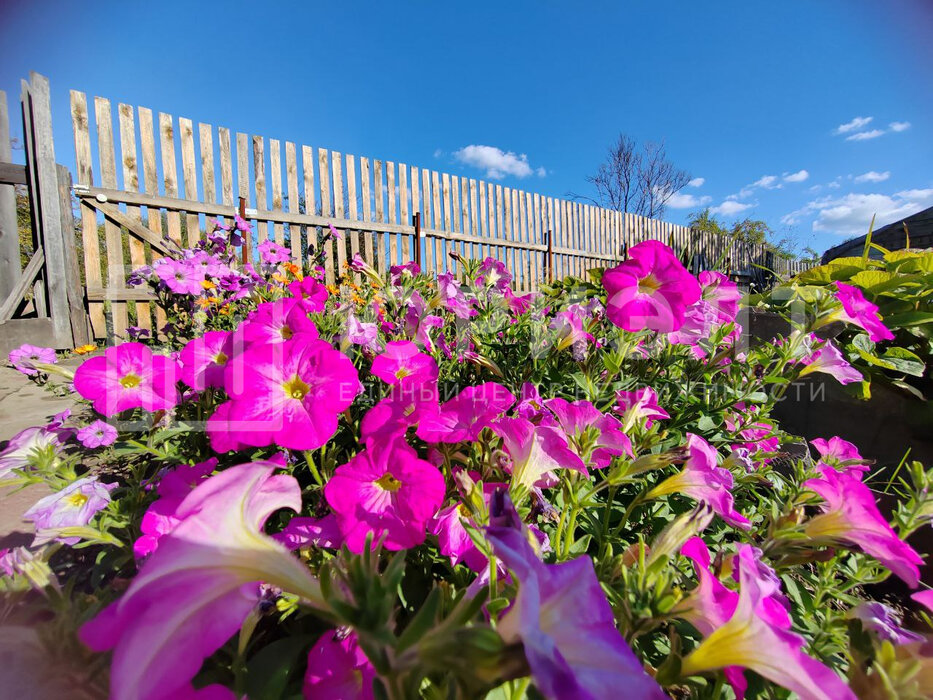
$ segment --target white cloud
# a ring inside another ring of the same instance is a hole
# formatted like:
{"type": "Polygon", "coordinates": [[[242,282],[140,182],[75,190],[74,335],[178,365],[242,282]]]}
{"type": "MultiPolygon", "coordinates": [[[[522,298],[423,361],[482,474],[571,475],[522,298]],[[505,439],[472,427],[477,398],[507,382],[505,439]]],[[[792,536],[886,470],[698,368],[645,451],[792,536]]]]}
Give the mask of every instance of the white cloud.
{"type": "Polygon", "coordinates": [[[884,181],[890,178],[890,171],[881,172],[881,173],[874,171],[869,171],[861,175],[854,177],[854,182],[859,183],[871,182],[875,183],[884,181]]]}
{"type": "Polygon", "coordinates": [[[890,123],[889,127],[891,131],[898,132],[904,131],[910,128],[911,124],[910,122],[899,122],[895,121],[890,123]]]}
{"type": "Polygon", "coordinates": [[[839,125],[834,132],[837,135],[854,131],[861,129],[872,121],[874,117],[856,117],[849,122],[839,125]]]}
{"type": "Polygon", "coordinates": [[[454,158],[467,165],[484,170],[487,178],[494,179],[500,179],[508,175],[524,178],[536,173],[540,178],[546,175],[544,168],[533,169],[528,160],[527,155],[504,151],[497,147],[482,145],[470,145],[453,152],[454,158]]]}
{"type": "Polygon", "coordinates": [[[809,177],[809,173],[806,169],[802,169],[795,173],[785,173],[783,176],[783,181],[785,182],[796,183],[806,181],[809,177]]]}
{"type": "Polygon", "coordinates": [[[812,186],[808,188],[808,191],[814,193],[818,192],[822,189],[822,185],[817,184],[812,186]]]}
{"type": "Polygon", "coordinates": [[[666,202],[666,206],[675,209],[680,209],[695,208],[704,206],[713,200],[710,196],[698,196],[691,194],[674,193],[666,202]]]}
{"type": "MultiPolygon", "coordinates": [[[[782,188],[779,182],[779,177],[775,175],[765,175],[751,185],[750,187],[760,187],[766,189],[773,189],[782,188]]],[[[744,188],[743,191],[747,190],[749,188],[744,188]]]]}
{"type": "Polygon", "coordinates": [[[883,130],[875,129],[863,132],[859,132],[846,137],[846,141],[860,141],[873,139],[879,137],[885,133],[883,130]]]}
{"type": "Polygon", "coordinates": [[[434,158],[438,158],[442,157],[444,153],[442,149],[439,148],[434,150],[433,156],[434,158]]]}
{"type": "Polygon", "coordinates": [[[892,195],[848,193],[840,197],[829,196],[814,200],[802,208],[784,216],[781,220],[786,225],[796,224],[805,218],[815,217],[812,224],[813,231],[823,231],[849,237],[865,234],[874,215],[876,228],[880,227],[933,205],[933,188],[900,191],[892,195]]]}
{"type": "Polygon", "coordinates": [[[705,182],[705,178],[699,177],[691,180],[687,183],[689,187],[693,187],[697,188],[702,186],[705,182]]]}
{"type": "Polygon", "coordinates": [[[726,200],[719,205],[711,208],[711,212],[716,215],[731,216],[739,213],[756,206],[756,204],[750,203],[742,203],[731,200],[726,200]]]}
{"type": "Polygon", "coordinates": [[[837,180],[827,183],[826,187],[832,189],[838,189],[842,186],[841,185],[837,180]]]}

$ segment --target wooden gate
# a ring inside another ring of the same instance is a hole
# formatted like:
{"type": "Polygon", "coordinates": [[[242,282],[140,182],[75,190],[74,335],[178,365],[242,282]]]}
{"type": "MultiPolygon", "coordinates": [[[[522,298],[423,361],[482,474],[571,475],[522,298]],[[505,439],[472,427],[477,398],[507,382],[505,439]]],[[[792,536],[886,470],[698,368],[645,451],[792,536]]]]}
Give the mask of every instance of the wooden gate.
{"type": "Polygon", "coordinates": [[[51,116],[49,82],[45,77],[33,72],[29,81],[22,81],[21,104],[25,166],[12,163],[12,146],[7,96],[0,90],[0,353],[4,354],[23,343],[62,348],[88,343],[89,334],[76,249],[77,240],[71,202],[72,181],[68,169],[55,163],[51,116]],[[17,186],[21,197],[27,197],[32,231],[32,252],[26,264],[22,265],[20,236],[17,213],[17,186]]]}

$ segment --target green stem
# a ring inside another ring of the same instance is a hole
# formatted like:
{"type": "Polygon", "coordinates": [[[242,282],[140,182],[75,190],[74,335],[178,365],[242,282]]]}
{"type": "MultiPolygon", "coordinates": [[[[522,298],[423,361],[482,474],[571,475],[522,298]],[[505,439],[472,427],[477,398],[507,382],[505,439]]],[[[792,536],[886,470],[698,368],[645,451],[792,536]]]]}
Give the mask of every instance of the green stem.
{"type": "Polygon", "coordinates": [[[312,451],[306,449],[303,453],[307,465],[315,481],[319,486],[323,486],[324,482],[313,458],[312,451]]]}

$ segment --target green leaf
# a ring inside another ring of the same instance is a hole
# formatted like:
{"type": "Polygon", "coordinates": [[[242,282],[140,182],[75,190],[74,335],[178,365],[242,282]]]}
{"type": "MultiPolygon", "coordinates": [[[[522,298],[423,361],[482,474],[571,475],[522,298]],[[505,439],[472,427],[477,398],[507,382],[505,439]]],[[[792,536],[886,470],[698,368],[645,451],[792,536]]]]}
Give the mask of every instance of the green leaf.
{"type": "Polygon", "coordinates": [[[302,653],[308,649],[315,640],[315,635],[295,635],[278,640],[264,647],[251,658],[247,664],[247,672],[246,689],[248,697],[252,700],[275,700],[282,697],[302,653]]]}
{"type": "Polygon", "coordinates": [[[926,324],[933,322],[933,312],[929,311],[909,311],[884,317],[884,323],[890,328],[894,328],[914,326],[926,324]]]}
{"type": "Polygon", "coordinates": [[[923,375],[925,368],[925,363],[916,355],[908,349],[901,347],[891,347],[886,350],[881,357],[881,359],[893,365],[896,370],[910,375],[919,377],[923,375]]]}

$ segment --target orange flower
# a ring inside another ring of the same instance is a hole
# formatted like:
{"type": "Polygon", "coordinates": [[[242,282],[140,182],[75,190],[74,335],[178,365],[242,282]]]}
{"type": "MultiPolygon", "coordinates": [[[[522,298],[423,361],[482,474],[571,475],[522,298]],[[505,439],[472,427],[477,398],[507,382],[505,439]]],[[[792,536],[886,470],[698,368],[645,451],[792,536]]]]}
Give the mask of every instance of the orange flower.
{"type": "Polygon", "coordinates": [[[332,284],[327,284],[329,285],[325,285],[326,289],[333,295],[339,295],[340,291],[340,290],[337,286],[332,284]]]}
{"type": "Polygon", "coordinates": [[[201,283],[202,288],[206,290],[213,289],[216,287],[215,283],[209,280],[203,280],[201,283]]]}
{"type": "Polygon", "coordinates": [[[96,344],[86,344],[74,348],[73,351],[76,354],[80,355],[84,355],[92,352],[98,349],[96,344]]]}
{"type": "Polygon", "coordinates": [[[283,285],[287,283],[288,281],[287,277],[278,273],[272,274],[272,279],[278,282],[283,285]]]}

